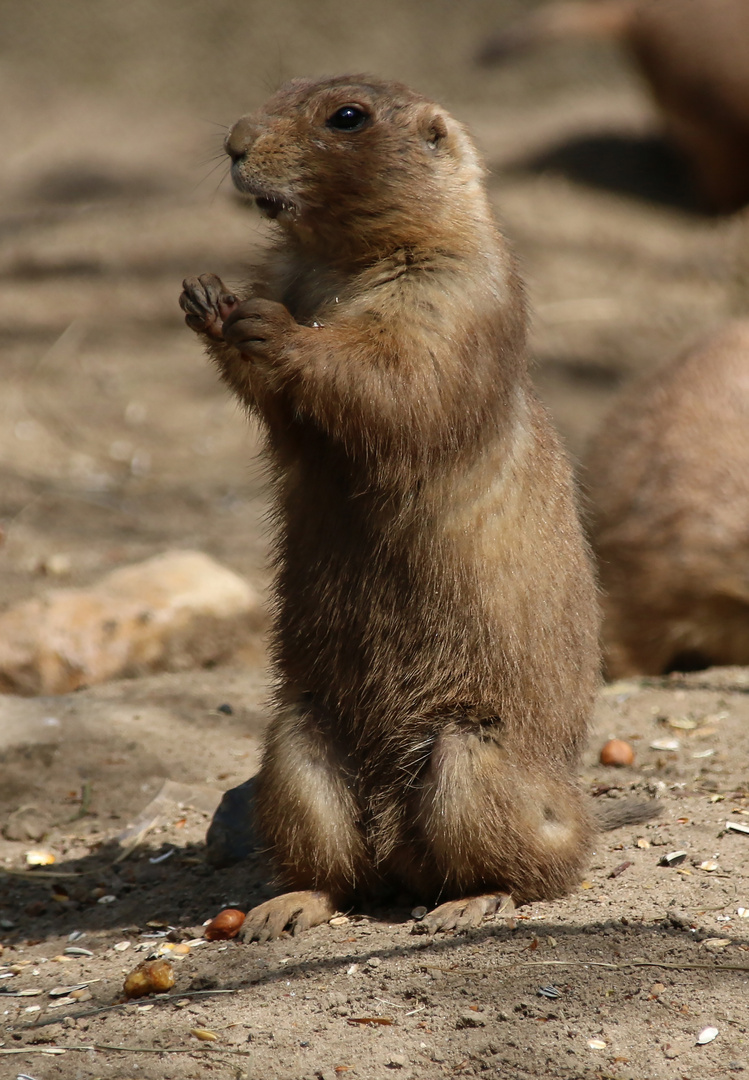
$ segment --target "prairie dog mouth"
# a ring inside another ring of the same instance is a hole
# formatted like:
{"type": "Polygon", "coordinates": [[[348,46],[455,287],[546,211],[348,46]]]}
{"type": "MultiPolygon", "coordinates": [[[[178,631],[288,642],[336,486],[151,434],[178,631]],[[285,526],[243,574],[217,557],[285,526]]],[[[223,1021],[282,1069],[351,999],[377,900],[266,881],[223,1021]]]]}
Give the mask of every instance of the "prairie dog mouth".
{"type": "Polygon", "coordinates": [[[274,219],[282,212],[293,212],[294,208],[293,204],[277,196],[256,195],[255,200],[258,208],[264,216],[274,219]]]}
{"type": "Polygon", "coordinates": [[[236,165],[231,168],[232,179],[235,186],[241,193],[253,197],[258,208],[264,216],[274,219],[284,212],[295,214],[297,208],[292,201],[277,193],[266,189],[246,177],[236,165]]]}

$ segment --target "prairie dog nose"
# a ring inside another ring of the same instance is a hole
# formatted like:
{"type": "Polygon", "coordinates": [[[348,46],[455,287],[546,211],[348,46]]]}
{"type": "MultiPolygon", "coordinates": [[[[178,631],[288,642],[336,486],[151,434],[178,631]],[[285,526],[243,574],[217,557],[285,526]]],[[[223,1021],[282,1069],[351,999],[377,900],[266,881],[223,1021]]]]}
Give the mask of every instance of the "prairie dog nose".
{"type": "Polygon", "coordinates": [[[234,163],[239,161],[246,153],[256,136],[255,126],[248,117],[241,117],[233,126],[224,140],[224,150],[234,163]]]}

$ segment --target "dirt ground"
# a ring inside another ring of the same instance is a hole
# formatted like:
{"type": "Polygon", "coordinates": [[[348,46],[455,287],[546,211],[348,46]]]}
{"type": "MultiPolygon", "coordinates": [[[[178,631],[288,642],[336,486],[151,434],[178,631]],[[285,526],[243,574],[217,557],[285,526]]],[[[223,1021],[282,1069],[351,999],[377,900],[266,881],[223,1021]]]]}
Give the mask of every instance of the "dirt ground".
{"type": "MultiPolygon", "coordinates": [[[[0,247],[0,527],[0,604],[9,605],[58,584],[88,584],[110,569],[176,546],[201,548],[265,590],[267,578],[262,472],[253,458],[258,439],[205,362],[176,305],[184,275],[210,270],[233,282],[271,229],[231,194],[219,148],[224,127],[290,75],[365,69],[404,80],[437,97],[470,126],[488,159],[492,202],[520,256],[534,311],[531,344],[537,384],[576,459],[624,379],[657,363],[716,323],[749,309],[746,214],[712,219],[695,209],[682,171],[659,136],[657,119],[636,75],[612,48],[556,48],[493,73],[473,68],[470,50],[485,31],[524,7],[522,0],[320,5],[186,2],[12,5],[2,0],[0,247]]],[[[194,1078],[425,1080],[456,1075],[559,1080],[703,1080],[748,1072],[749,835],[725,827],[749,823],[749,671],[733,669],[607,686],[600,697],[581,782],[599,800],[636,792],[660,799],[660,819],[602,836],[583,887],[572,898],[522,908],[515,929],[497,919],[468,934],[428,938],[415,932],[408,907],[347,913],[347,920],[271,944],[202,943],[178,955],[170,945],[200,939],[202,923],[225,906],[247,907],[272,893],[262,856],[229,870],[212,870],[203,859],[204,830],[221,793],[253,773],[266,712],[263,666],[244,666],[118,682],[61,698],[0,700],[0,1077],[61,1080],[194,1078]],[[156,952],[172,954],[176,981],[168,996],[121,1004],[122,980],[137,963],[156,952]],[[616,771],[597,764],[598,748],[612,734],[632,741],[635,766],[616,771]],[[31,848],[55,854],[55,867],[27,869],[31,848]],[[662,856],[681,849],[685,861],[662,867],[662,856]],[[715,1040],[697,1046],[699,1032],[717,1027],[715,1040]],[[209,1029],[218,1039],[200,1042],[193,1030],[209,1029]],[[82,986],[78,998],[49,991],[82,986]],[[124,850],[116,840],[134,822],[124,850]]]]}

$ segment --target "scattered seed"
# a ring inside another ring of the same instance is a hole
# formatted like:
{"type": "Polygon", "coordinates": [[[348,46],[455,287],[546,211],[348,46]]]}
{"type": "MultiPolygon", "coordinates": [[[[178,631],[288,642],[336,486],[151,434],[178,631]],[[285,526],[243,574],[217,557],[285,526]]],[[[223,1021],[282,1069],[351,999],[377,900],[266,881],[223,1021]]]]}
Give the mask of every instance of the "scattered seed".
{"type": "Polygon", "coordinates": [[[558,999],[561,995],[561,991],[553,985],[548,985],[538,988],[537,995],[550,999],[558,999]]]}
{"type": "Polygon", "coordinates": [[[411,917],[418,921],[422,920],[426,915],[428,910],[426,906],[420,905],[411,910],[411,917]]]}
{"type": "Polygon", "coordinates": [[[84,931],[76,930],[71,932],[68,936],[68,941],[72,943],[73,942],[81,940],[86,935],[84,931]]]}
{"type": "Polygon", "coordinates": [[[102,896],[97,899],[97,903],[103,905],[112,903],[117,901],[117,896],[111,894],[107,894],[102,896]]]}
{"type": "Polygon", "coordinates": [[[650,748],[658,751],[675,752],[680,749],[680,743],[678,739],[664,739],[662,740],[656,740],[650,744],[650,748]]]}
{"type": "Polygon", "coordinates": [[[659,861],[658,865],[663,866],[672,867],[681,865],[687,859],[687,851],[682,850],[669,853],[663,856],[659,861]]]}
{"type": "Polygon", "coordinates": [[[192,1029],[189,1033],[201,1041],[208,1042],[217,1041],[220,1037],[215,1033],[207,1029],[199,1028],[192,1029]]]}
{"type": "Polygon", "coordinates": [[[353,963],[347,968],[346,973],[348,975],[352,975],[356,974],[359,970],[359,964],[353,963]]]}
{"type": "Polygon", "coordinates": [[[709,938],[702,941],[701,945],[706,948],[714,950],[721,950],[731,944],[731,939],[719,938],[709,938]]]}
{"type": "Polygon", "coordinates": [[[349,924],[350,920],[347,916],[343,915],[339,915],[334,917],[329,920],[329,925],[334,926],[340,926],[349,924]]]}
{"type": "Polygon", "coordinates": [[[54,988],[49,991],[49,996],[53,998],[63,997],[85,988],[89,985],[88,982],[71,986],[63,987],[62,986],[54,988]]]}
{"type": "Polygon", "coordinates": [[[636,839],[636,848],[645,850],[648,849],[652,846],[650,842],[647,838],[641,837],[636,839]]]}
{"type": "Polygon", "coordinates": [[[37,1005],[33,1005],[25,1008],[24,1012],[28,1013],[32,1013],[36,1012],[41,1011],[41,1006],[37,1005]]]}
{"type": "Polygon", "coordinates": [[[738,822],[726,821],[725,828],[730,831],[746,834],[749,834],[749,826],[738,822]]]}
{"type": "Polygon", "coordinates": [[[220,940],[228,940],[237,936],[245,920],[245,913],[240,910],[232,908],[225,908],[205,925],[204,936],[208,941],[220,940]]]}
{"type": "Polygon", "coordinates": [[[670,717],[665,719],[665,724],[669,727],[679,730],[693,730],[698,726],[697,721],[686,717],[670,717]]]}
{"type": "Polygon", "coordinates": [[[45,866],[54,864],[56,860],[55,855],[49,852],[34,850],[25,852],[25,861],[28,866],[45,866]]]}
{"type": "Polygon", "coordinates": [[[76,1004],[76,1000],[71,996],[68,996],[56,999],[48,1003],[48,1009],[55,1009],[76,1004]]]}
{"type": "Polygon", "coordinates": [[[589,1048],[598,1050],[599,1049],[606,1049],[607,1044],[604,1040],[595,1038],[588,1040],[587,1044],[589,1048]]]}
{"type": "Polygon", "coordinates": [[[130,941],[122,941],[117,943],[113,947],[113,949],[118,952],[123,952],[132,946],[130,941]]]}
{"type": "Polygon", "coordinates": [[[709,1026],[703,1029],[698,1035],[696,1041],[697,1045],[705,1045],[715,1040],[719,1033],[717,1028],[709,1026]]]}
{"type": "Polygon", "coordinates": [[[174,984],[175,980],[174,971],[171,964],[166,959],[143,963],[129,973],[124,983],[124,992],[127,998],[137,998],[153,993],[162,993],[170,989],[174,984]]]}
{"type": "Polygon", "coordinates": [[[707,758],[714,755],[716,753],[715,749],[706,749],[707,750],[693,752],[691,756],[693,760],[707,758]]]}
{"type": "Polygon", "coordinates": [[[706,860],[699,864],[699,869],[708,872],[712,872],[718,869],[719,865],[716,861],[712,860],[706,860]]]}
{"type": "Polygon", "coordinates": [[[631,745],[623,740],[614,738],[607,741],[601,749],[599,756],[600,763],[607,766],[622,767],[632,765],[634,761],[634,751],[631,745]]]}
{"type": "Polygon", "coordinates": [[[149,863],[155,865],[165,861],[176,853],[176,848],[172,847],[165,852],[157,856],[149,858],[149,863]]]}

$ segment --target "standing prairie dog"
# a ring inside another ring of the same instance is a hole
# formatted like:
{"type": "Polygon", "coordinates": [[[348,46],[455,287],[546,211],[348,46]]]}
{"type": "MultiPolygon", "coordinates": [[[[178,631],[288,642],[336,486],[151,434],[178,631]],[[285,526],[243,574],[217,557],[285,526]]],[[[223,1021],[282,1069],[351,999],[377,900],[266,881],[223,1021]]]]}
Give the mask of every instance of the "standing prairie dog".
{"type": "Polygon", "coordinates": [[[403,887],[422,902],[443,901],[426,921],[431,930],[475,924],[508,896],[519,902],[562,895],[578,883],[594,829],[574,776],[598,678],[597,605],[588,552],[577,520],[570,470],[546,415],[529,386],[525,358],[526,308],[514,262],[488,208],[482,164],[465,130],[444,109],[401,85],[357,75],[315,81],[293,80],[256,112],[237,121],[226,140],[235,185],[279,226],[279,237],[240,298],[211,274],[186,280],[180,303],[227,384],[264,426],[273,478],[276,574],[272,652],[277,680],[275,708],[256,785],[255,822],[289,892],[250,911],[243,932],[246,941],[316,924],[356,897],[403,887]]]}
{"type": "Polygon", "coordinates": [[[604,641],[609,676],[655,674],[720,664],[749,664],[749,320],[734,322],[655,372],[634,382],[619,397],[591,445],[586,474],[591,504],[593,545],[599,559],[604,595],[604,641]]]}
{"type": "Polygon", "coordinates": [[[618,38],[639,66],[664,117],[666,132],[688,161],[698,193],[710,209],[730,212],[749,202],[749,0],[572,0],[548,4],[486,42],[479,55],[479,61],[489,64],[543,43],[575,37],[618,38]]]}

